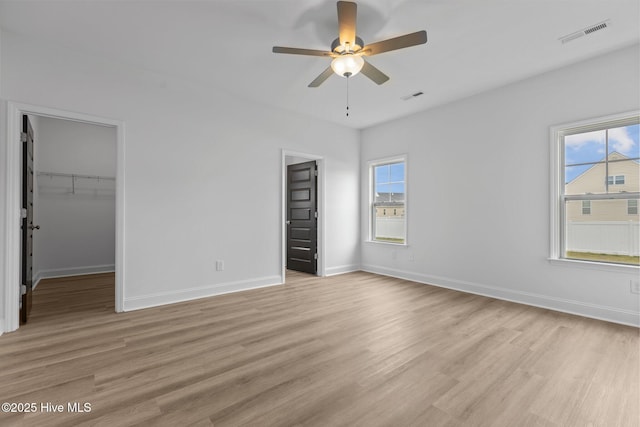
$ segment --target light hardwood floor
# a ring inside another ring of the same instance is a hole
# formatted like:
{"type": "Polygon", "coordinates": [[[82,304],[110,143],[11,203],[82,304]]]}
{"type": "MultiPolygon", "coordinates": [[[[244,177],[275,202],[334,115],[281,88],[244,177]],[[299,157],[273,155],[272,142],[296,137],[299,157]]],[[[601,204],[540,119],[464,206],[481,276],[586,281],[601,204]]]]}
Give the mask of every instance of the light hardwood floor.
{"type": "Polygon", "coordinates": [[[32,321],[15,332],[0,336],[0,402],[37,403],[37,413],[0,415],[0,425],[72,425],[327,426],[639,426],[639,332],[633,328],[365,273],[319,278],[289,271],[286,285],[243,292],[121,314],[113,313],[113,276],[108,274],[45,281],[35,290],[32,321]],[[91,412],[69,413],[67,402],[91,403],[91,412]],[[42,412],[40,405],[47,402],[66,405],[63,413],[42,412]]]}

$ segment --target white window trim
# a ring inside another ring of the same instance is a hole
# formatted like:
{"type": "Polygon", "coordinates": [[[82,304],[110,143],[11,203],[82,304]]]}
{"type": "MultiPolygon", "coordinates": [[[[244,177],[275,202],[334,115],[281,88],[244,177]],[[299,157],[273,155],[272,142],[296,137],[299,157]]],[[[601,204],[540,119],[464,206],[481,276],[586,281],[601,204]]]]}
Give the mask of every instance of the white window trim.
{"type": "Polygon", "coordinates": [[[408,184],[407,180],[408,174],[408,157],[406,154],[367,161],[368,177],[368,202],[367,207],[368,229],[366,243],[370,243],[383,245],[400,246],[408,246],[408,189],[408,184]],[[404,217],[405,225],[404,229],[405,233],[403,243],[398,243],[382,241],[373,239],[373,191],[374,193],[373,184],[373,168],[376,166],[391,163],[396,163],[398,162],[404,162],[405,167],[404,170],[405,200],[404,205],[405,213],[404,217]]]}
{"type": "Polygon", "coordinates": [[[604,124],[618,121],[623,122],[632,118],[640,116],[640,111],[636,110],[602,117],[557,125],[550,127],[550,169],[551,173],[550,186],[550,238],[549,261],[553,264],[603,270],[601,271],[623,272],[636,271],[640,270],[640,266],[618,264],[562,258],[564,241],[562,237],[564,220],[562,205],[563,184],[564,156],[563,137],[580,128],[580,132],[584,132],[601,128],[604,124]]]}

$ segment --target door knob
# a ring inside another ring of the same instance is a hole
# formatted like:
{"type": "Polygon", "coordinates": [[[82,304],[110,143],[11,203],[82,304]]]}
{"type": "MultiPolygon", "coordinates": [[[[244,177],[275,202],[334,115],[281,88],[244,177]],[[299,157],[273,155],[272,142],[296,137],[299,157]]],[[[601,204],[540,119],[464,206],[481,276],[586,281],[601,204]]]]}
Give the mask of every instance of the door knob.
{"type": "Polygon", "coordinates": [[[38,225],[32,226],[34,225],[30,225],[29,228],[32,230],[37,229],[35,230],[39,230],[40,228],[40,226],[38,225]]]}
{"type": "Polygon", "coordinates": [[[291,223],[290,219],[289,221],[288,219],[286,222],[287,225],[290,225],[291,223]]]}

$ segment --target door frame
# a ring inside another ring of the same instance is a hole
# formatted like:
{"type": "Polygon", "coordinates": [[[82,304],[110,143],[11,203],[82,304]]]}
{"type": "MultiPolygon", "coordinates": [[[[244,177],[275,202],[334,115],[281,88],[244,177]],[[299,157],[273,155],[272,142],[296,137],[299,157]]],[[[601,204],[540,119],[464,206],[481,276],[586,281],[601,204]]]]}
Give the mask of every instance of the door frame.
{"type": "Polygon", "coordinates": [[[317,249],[318,255],[316,275],[322,277],[326,276],[325,271],[325,164],[324,157],[318,155],[283,149],[282,148],[281,165],[281,216],[280,220],[281,238],[281,254],[280,261],[282,282],[285,283],[286,273],[286,250],[287,246],[286,237],[286,195],[287,171],[286,156],[303,158],[307,161],[316,161],[318,174],[317,185],[317,209],[318,213],[317,232],[317,249]]]}
{"type": "Polygon", "coordinates": [[[5,332],[11,332],[19,328],[19,310],[20,288],[20,273],[21,257],[20,253],[21,169],[20,157],[22,152],[20,135],[23,114],[40,116],[116,128],[116,210],[115,215],[116,229],[115,278],[115,312],[122,312],[124,307],[124,296],[125,292],[124,279],[125,263],[124,250],[125,224],[124,220],[125,208],[124,138],[125,124],[121,121],[51,108],[8,101],[7,108],[6,158],[4,167],[6,172],[5,193],[5,214],[4,273],[3,277],[4,295],[5,332]]]}

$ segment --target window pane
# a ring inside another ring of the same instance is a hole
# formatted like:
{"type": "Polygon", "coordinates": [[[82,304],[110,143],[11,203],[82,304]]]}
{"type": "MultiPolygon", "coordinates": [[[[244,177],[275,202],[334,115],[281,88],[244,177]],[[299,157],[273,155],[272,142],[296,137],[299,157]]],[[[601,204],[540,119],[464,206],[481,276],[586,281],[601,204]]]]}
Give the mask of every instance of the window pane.
{"type": "Polygon", "coordinates": [[[628,199],[610,200],[590,200],[590,215],[582,215],[585,200],[567,201],[565,205],[566,224],[565,257],[572,259],[589,260],[625,264],[640,265],[639,236],[639,222],[640,218],[636,210],[635,214],[629,214],[629,206],[637,203],[637,199],[628,199]]]}
{"type": "Polygon", "coordinates": [[[376,216],[374,220],[374,235],[372,239],[394,243],[404,243],[405,230],[404,205],[394,205],[394,208],[385,208],[379,207],[376,211],[376,216]]]}
{"type": "Polygon", "coordinates": [[[565,194],[573,195],[575,194],[598,193],[604,193],[606,192],[604,164],[572,166],[565,167],[565,194]]]}
{"type": "Polygon", "coordinates": [[[628,192],[636,192],[640,191],[640,162],[633,160],[625,160],[621,157],[618,158],[623,161],[609,162],[609,173],[612,177],[614,182],[609,189],[609,193],[628,192]]]}
{"type": "Polygon", "coordinates": [[[374,200],[374,204],[378,204],[391,201],[391,184],[376,184],[376,188],[374,200]]]}
{"type": "Polygon", "coordinates": [[[393,183],[389,184],[389,188],[390,194],[389,200],[393,202],[404,202],[405,196],[404,181],[399,183],[393,183]]]}
{"type": "Polygon", "coordinates": [[[405,167],[404,163],[396,163],[391,165],[390,166],[390,181],[393,182],[400,182],[404,181],[404,173],[405,167]]]}
{"type": "Polygon", "coordinates": [[[569,195],[582,194],[594,194],[615,193],[624,191],[631,192],[635,192],[639,191],[640,183],[640,178],[639,174],[640,164],[637,160],[632,160],[620,153],[614,152],[609,155],[607,161],[585,166],[565,166],[565,194],[569,195]]]}
{"type": "Polygon", "coordinates": [[[636,158],[640,157],[640,150],[639,139],[640,125],[630,125],[628,126],[618,127],[609,129],[609,143],[608,141],[609,149],[609,153],[615,152],[623,155],[629,158],[636,158]]]}
{"type": "Polygon", "coordinates": [[[374,170],[375,172],[375,182],[378,183],[386,183],[390,182],[390,165],[383,165],[381,166],[376,166],[374,170]]]}
{"type": "Polygon", "coordinates": [[[564,136],[565,148],[565,164],[569,165],[581,163],[595,162],[602,161],[605,156],[605,130],[587,132],[564,136]]]}

